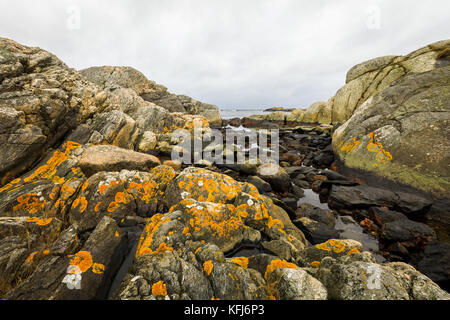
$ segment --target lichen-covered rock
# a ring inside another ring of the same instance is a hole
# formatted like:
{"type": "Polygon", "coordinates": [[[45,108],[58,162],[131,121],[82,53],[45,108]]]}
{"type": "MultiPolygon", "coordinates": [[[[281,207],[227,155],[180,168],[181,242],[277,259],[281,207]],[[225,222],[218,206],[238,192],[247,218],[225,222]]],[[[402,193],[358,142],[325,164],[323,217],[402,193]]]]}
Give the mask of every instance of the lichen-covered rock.
{"type": "Polygon", "coordinates": [[[302,253],[301,262],[306,267],[318,267],[323,258],[328,257],[337,258],[342,256],[349,255],[362,252],[362,244],[354,240],[348,239],[341,240],[337,239],[331,239],[326,242],[307,247],[302,253]]]}
{"type": "MultiPolygon", "coordinates": [[[[164,108],[170,112],[177,112],[194,114],[203,116],[211,125],[218,126],[222,126],[222,121],[218,107],[212,105],[199,102],[189,97],[182,95],[176,95],[167,91],[167,88],[147,79],[142,73],[130,67],[117,67],[106,66],[102,67],[93,67],[79,71],[83,76],[100,86],[109,91],[114,91],[118,89],[123,90],[124,88],[132,90],[145,101],[153,103],[164,108]]],[[[154,123],[158,122],[156,118],[154,123]]]]}
{"type": "Polygon", "coordinates": [[[283,268],[281,269],[276,269],[267,275],[267,279],[269,286],[273,286],[271,289],[274,297],[278,300],[327,300],[327,291],[324,285],[305,271],[299,268],[283,268]]]}
{"type": "Polygon", "coordinates": [[[136,152],[109,145],[100,145],[96,146],[90,146],[84,151],[78,164],[81,169],[87,176],[91,176],[96,173],[101,171],[114,172],[120,171],[124,169],[142,171],[147,171],[151,168],[161,164],[158,158],[151,155],[136,152]]]}
{"type": "Polygon", "coordinates": [[[330,103],[331,104],[333,102],[315,102],[308,108],[304,114],[303,121],[304,122],[309,123],[331,124],[331,115],[332,111],[330,103]]]}
{"type": "Polygon", "coordinates": [[[450,44],[450,40],[435,43],[415,51],[405,56],[390,56],[382,57],[367,61],[354,67],[348,72],[346,85],[339,90],[329,103],[329,107],[332,113],[332,123],[343,123],[349,119],[353,114],[355,110],[371,97],[381,92],[390,86],[394,82],[406,76],[428,72],[447,65],[449,58],[448,51],[450,44]]]}
{"type": "Polygon", "coordinates": [[[406,76],[381,92],[366,101],[353,115],[349,120],[336,131],[333,137],[333,148],[338,157],[347,168],[371,173],[384,179],[412,187],[425,193],[431,194],[436,198],[448,197],[450,171],[448,165],[448,156],[450,152],[450,143],[444,137],[449,136],[450,107],[450,88],[449,84],[450,74],[450,65],[430,71],[406,76]]]}
{"type": "Polygon", "coordinates": [[[91,299],[105,299],[107,295],[107,289],[124,256],[124,233],[120,233],[116,223],[110,218],[104,217],[79,251],[73,250],[71,255],[58,255],[49,250],[39,262],[36,269],[31,276],[5,295],[4,298],[12,300],[29,300],[34,299],[39,300],[46,299],[51,300],[80,299],[84,300],[91,299]]]}
{"type": "Polygon", "coordinates": [[[374,259],[369,253],[365,252],[363,254],[355,253],[338,258],[337,260],[330,257],[324,258],[318,266],[318,270],[312,272],[312,275],[322,282],[328,290],[328,298],[340,300],[427,300],[450,299],[450,295],[440,288],[428,278],[417,272],[414,268],[403,263],[389,263],[381,265],[375,263],[374,259]]]}
{"type": "Polygon", "coordinates": [[[52,146],[80,123],[84,122],[95,114],[119,108],[112,101],[110,95],[95,85],[87,81],[75,71],[69,68],[55,56],[39,48],[26,47],[8,39],[0,38],[0,152],[0,186],[12,180],[29,168],[46,151],[48,147],[52,146]]]}

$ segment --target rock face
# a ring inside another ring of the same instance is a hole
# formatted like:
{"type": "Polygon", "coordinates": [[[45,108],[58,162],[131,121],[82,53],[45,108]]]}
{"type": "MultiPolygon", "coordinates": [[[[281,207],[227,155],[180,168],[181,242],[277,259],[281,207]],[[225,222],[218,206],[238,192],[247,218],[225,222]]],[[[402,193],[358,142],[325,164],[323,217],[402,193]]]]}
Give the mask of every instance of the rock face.
{"type": "Polygon", "coordinates": [[[110,96],[98,87],[87,81],[75,71],[69,68],[55,56],[39,48],[26,47],[5,38],[0,38],[0,143],[1,147],[0,158],[0,185],[5,184],[30,167],[50,147],[56,143],[79,124],[92,117],[95,112],[103,112],[118,108],[111,100],[110,96]]]}
{"type": "Polygon", "coordinates": [[[450,66],[418,74],[412,74],[404,77],[365,102],[344,125],[338,128],[333,137],[333,143],[334,151],[346,167],[372,173],[387,180],[406,185],[432,195],[436,198],[448,197],[450,186],[450,170],[448,166],[450,150],[450,141],[444,137],[449,137],[450,105],[450,66]]]}
{"type": "Polygon", "coordinates": [[[151,155],[144,154],[113,146],[107,145],[102,145],[98,146],[92,146],[87,148],[83,153],[80,160],[79,165],[81,169],[87,176],[91,176],[96,173],[102,171],[120,171],[124,169],[142,171],[146,171],[153,167],[160,165],[159,159],[151,155]]]}
{"type": "Polygon", "coordinates": [[[167,91],[167,88],[147,79],[142,73],[130,67],[116,67],[106,66],[104,67],[92,67],[79,72],[90,81],[110,91],[113,91],[119,88],[125,88],[133,90],[135,93],[146,101],[151,102],[166,109],[170,112],[177,112],[186,113],[203,116],[212,126],[222,126],[222,121],[218,107],[197,101],[187,96],[173,94],[167,91]]]}
{"type": "Polygon", "coordinates": [[[449,51],[450,40],[435,43],[415,51],[405,56],[386,56],[373,59],[354,66],[347,74],[345,86],[338,90],[335,96],[330,99],[327,103],[314,103],[305,113],[304,122],[318,122],[325,121],[324,123],[342,124],[347,121],[360,106],[371,97],[383,91],[396,81],[406,76],[431,71],[448,65],[450,60],[449,51]]]}

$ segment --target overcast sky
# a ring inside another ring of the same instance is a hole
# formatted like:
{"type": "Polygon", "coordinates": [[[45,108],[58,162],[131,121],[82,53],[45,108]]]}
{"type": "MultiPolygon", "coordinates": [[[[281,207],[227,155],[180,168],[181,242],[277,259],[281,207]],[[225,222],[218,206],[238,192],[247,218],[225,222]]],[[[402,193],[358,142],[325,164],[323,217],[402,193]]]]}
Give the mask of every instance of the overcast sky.
{"type": "Polygon", "coordinates": [[[316,101],[328,100],[345,82],[346,72],[354,65],[369,59],[385,55],[403,55],[434,42],[450,38],[450,0],[444,0],[304,0],[111,0],[0,0],[0,35],[30,46],[38,46],[55,54],[71,67],[78,69],[100,65],[123,65],[135,67],[151,79],[168,87],[171,92],[188,95],[204,102],[215,104],[222,108],[232,108],[282,106],[304,108],[316,101]]]}

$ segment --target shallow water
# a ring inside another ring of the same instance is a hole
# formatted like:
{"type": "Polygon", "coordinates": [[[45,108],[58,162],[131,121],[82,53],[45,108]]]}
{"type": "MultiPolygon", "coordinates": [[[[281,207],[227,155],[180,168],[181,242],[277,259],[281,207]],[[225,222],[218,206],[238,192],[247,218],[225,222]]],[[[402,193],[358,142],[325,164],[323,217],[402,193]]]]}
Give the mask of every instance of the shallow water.
{"type": "Polygon", "coordinates": [[[300,206],[304,203],[308,203],[317,207],[322,208],[320,209],[330,210],[327,203],[322,203],[320,200],[319,194],[315,193],[312,189],[304,189],[305,196],[298,201],[298,206],[300,206]]]}

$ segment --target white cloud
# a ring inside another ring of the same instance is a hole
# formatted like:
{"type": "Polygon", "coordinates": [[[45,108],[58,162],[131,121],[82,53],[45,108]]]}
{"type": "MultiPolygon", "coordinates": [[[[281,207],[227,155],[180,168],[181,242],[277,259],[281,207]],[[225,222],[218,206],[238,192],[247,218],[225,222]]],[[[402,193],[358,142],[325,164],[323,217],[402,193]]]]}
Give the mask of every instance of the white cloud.
{"type": "Polygon", "coordinates": [[[448,38],[450,2],[446,0],[434,0],[432,4],[416,0],[372,0],[368,1],[354,0],[333,1],[267,0],[166,0],[162,1],[68,0],[18,0],[14,1],[0,0],[0,36],[7,37],[27,45],[39,46],[55,54],[72,67],[79,69],[97,65],[130,65],[141,71],[149,78],[167,86],[172,92],[189,95],[200,100],[224,107],[266,107],[276,105],[292,107],[305,107],[316,100],[327,100],[344,84],[346,72],[355,64],[382,55],[405,54],[430,43],[448,38]],[[71,30],[66,27],[70,15],[67,10],[72,5],[80,8],[80,29],[71,30]],[[379,29],[368,29],[376,11],[367,9],[372,7],[379,8],[379,29]]]}

